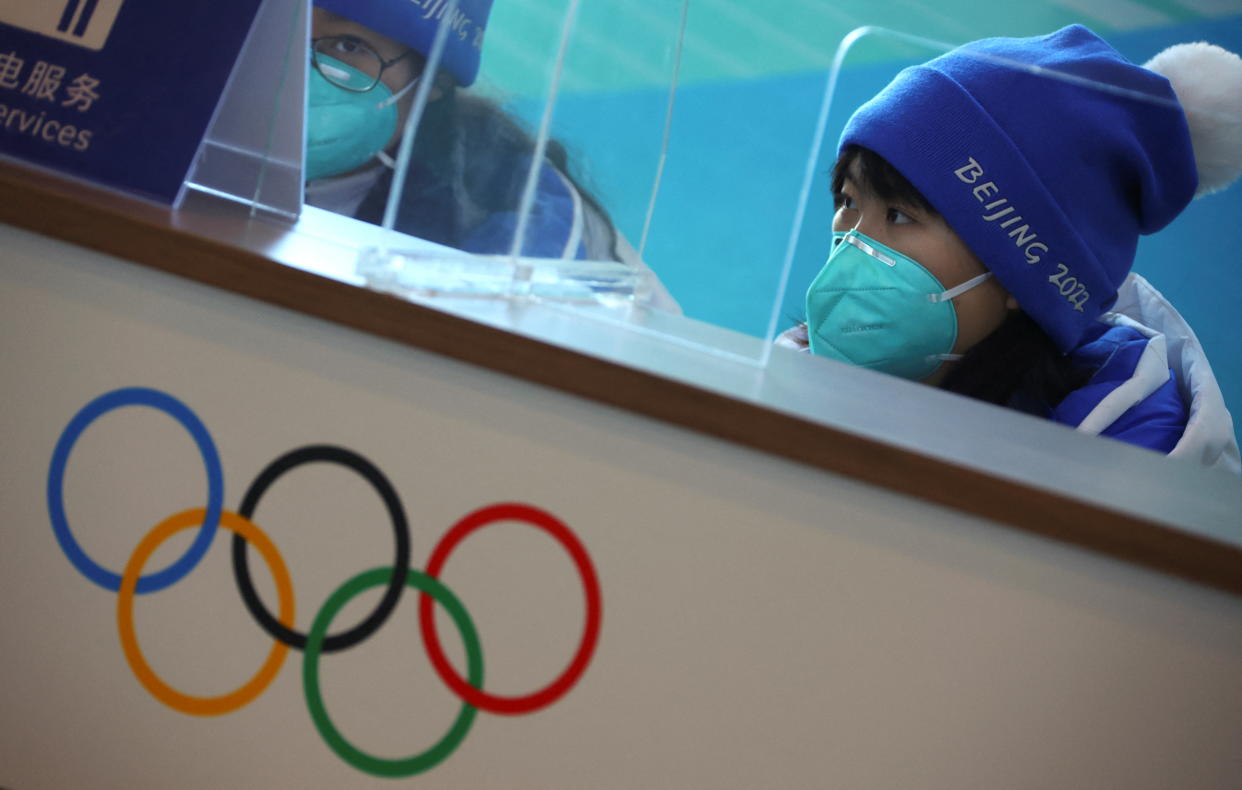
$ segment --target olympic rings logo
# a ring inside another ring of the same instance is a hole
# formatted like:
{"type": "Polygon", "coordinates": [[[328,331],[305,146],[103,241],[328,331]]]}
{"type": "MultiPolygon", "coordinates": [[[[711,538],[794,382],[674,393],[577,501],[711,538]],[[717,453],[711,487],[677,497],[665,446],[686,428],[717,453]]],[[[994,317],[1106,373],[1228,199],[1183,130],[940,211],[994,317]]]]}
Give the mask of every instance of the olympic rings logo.
{"type": "Polygon", "coordinates": [[[67,558],[87,579],[117,594],[117,624],[122,650],[135,676],[152,696],[175,710],[198,716],[222,715],[243,707],[262,693],[278,674],[290,646],[303,652],[303,690],[310,716],[327,745],[349,765],[378,776],[403,777],[425,772],[446,759],[466,737],[478,710],[510,715],[531,713],[556,702],[574,686],[589,665],[599,638],[603,603],[596,571],[585,548],[571,530],[551,514],[530,505],[511,503],[486,506],[460,519],[434,547],[425,572],[410,568],[410,536],[405,514],[395,489],[379,469],[356,453],[340,447],[321,445],[298,448],[272,461],[249,486],[236,513],[223,508],[223,472],[215,444],[202,422],[189,408],[171,395],[149,388],[123,388],[102,395],[84,406],[65,427],[54,449],[47,481],[47,504],[53,532],[67,558]],[[587,605],[582,639],[567,668],[547,686],[525,696],[505,697],[483,691],[483,654],[474,624],[458,597],[438,579],[451,553],[466,537],[498,521],[520,521],[550,534],[569,554],[581,579],[587,605]],[[168,414],[191,435],[202,457],[208,481],[206,506],[175,513],[154,527],[139,543],[120,574],[102,567],[81,550],[66,517],[63,496],[65,467],[75,443],[89,425],[104,414],[126,406],[145,406],[168,414]],[[371,635],[391,616],[406,586],[419,590],[419,630],[428,655],[437,675],[463,703],[451,729],[432,747],[407,758],[387,759],[373,756],[346,740],[329,719],[319,688],[319,662],[322,654],[350,649],[371,635]],[[305,634],[294,631],[294,594],[288,571],[274,543],[250,519],[264,493],[282,474],[311,461],[340,464],[362,476],[382,499],[392,523],[395,547],[393,565],[367,570],[348,580],[329,596],[305,634]],[[219,527],[232,531],[232,566],[244,603],[259,626],[275,641],[259,671],[238,689],[217,697],[195,697],[174,689],[157,676],[143,656],[133,626],[134,595],[160,591],[178,582],[194,569],[209,548],[219,527]],[[463,639],[468,667],[463,679],[444,655],[433,615],[433,601],[444,606],[463,639]],[[357,595],[373,587],[384,587],[384,594],[372,613],[350,629],[329,634],[328,630],[338,612],[357,595]],[[200,530],[184,555],[162,570],[143,575],[146,562],[165,540],[184,529],[200,530]],[[274,616],[257,596],[248,568],[248,545],[255,548],[271,570],[279,603],[274,616]]]}

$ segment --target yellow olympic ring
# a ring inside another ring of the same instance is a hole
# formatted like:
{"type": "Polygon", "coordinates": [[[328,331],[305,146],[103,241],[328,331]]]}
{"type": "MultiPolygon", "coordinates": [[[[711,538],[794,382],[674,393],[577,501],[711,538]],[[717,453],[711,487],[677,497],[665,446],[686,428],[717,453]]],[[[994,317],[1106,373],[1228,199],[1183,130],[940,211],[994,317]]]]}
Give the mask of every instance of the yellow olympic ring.
{"type": "MultiPolygon", "coordinates": [[[[122,575],[117,600],[117,622],[121,645],[131,669],[146,689],[155,697],[173,709],[192,715],[208,716],[224,714],[240,708],[262,693],[277,675],[289,648],[277,640],[260,670],[245,684],[232,692],[216,697],[195,697],[177,691],[157,677],[143,657],[134,632],[133,615],[133,600],[137,583],[144,565],[159,545],[178,531],[202,525],[206,514],[206,508],[193,508],[169,517],[150,531],[138,545],[128,562],[122,575]]],[[[286,567],[274,544],[255,524],[235,513],[223,510],[220,525],[238,534],[257,548],[267,562],[272,573],[279,599],[279,623],[291,628],[294,622],[294,599],[291,581],[286,567]]]]}

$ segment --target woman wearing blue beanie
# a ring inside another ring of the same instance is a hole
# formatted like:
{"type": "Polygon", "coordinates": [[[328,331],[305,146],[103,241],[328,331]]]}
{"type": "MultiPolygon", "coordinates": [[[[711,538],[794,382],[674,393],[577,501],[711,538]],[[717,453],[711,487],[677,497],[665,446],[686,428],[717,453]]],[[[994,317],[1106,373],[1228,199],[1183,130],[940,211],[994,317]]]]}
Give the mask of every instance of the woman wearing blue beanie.
{"type": "Polygon", "coordinates": [[[843,132],[833,176],[834,251],[807,291],[807,323],[783,334],[779,343],[1015,408],[1097,435],[1107,436],[1206,465],[1242,472],[1231,418],[1198,340],[1176,310],[1145,280],[1131,271],[1139,236],[1165,228],[1195,196],[1224,188],[1242,173],[1242,58],[1217,47],[1200,43],[1172,48],[1142,67],[1130,63],[1092,32],[1077,24],[1040,38],[980,40],[904,72],[850,118],[843,132]]]}
{"type": "MultiPolygon", "coordinates": [[[[392,158],[420,79],[435,79],[420,125],[395,224],[404,233],[472,253],[509,254],[518,220],[517,210],[529,171],[535,143],[519,124],[491,102],[465,91],[476,80],[492,0],[314,0],[312,14],[311,69],[307,116],[307,203],[377,224],[382,219],[392,179],[392,158]],[[430,78],[423,70],[440,25],[448,25],[439,73],[430,78]]],[[[532,257],[618,261],[643,266],[600,204],[570,176],[565,148],[551,141],[539,177],[522,253],[532,257]]],[[[676,310],[676,303],[657,285],[656,305],[676,310]]]]}

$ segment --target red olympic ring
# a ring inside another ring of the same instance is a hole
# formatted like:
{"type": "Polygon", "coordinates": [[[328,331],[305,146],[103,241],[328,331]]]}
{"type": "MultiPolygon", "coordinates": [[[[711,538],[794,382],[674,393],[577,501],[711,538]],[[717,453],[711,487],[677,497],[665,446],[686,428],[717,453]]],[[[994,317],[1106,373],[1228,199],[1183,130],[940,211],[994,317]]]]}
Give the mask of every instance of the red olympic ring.
{"type": "Polygon", "coordinates": [[[497,714],[515,715],[533,712],[554,702],[572,688],[588,666],[598,640],[602,613],[602,599],[596,571],[585,549],[574,534],[558,519],[545,511],[528,505],[509,503],[484,507],[462,518],[448,531],[437,545],[425,569],[426,575],[437,579],[451,551],[469,534],[498,521],[511,520],[522,521],[547,532],[562,545],[575,563],[583,584],[586,604],[583,637],[576,653],[565,671],[544,688],[523,696],[507,697],[490,694],[469,684],[459,676],[444,654],[436,631],[432,597],[425,592],[420,595],[419,608],[420,629],[429,658],[440,677],[463,701],[477,708],[497,714]]]}

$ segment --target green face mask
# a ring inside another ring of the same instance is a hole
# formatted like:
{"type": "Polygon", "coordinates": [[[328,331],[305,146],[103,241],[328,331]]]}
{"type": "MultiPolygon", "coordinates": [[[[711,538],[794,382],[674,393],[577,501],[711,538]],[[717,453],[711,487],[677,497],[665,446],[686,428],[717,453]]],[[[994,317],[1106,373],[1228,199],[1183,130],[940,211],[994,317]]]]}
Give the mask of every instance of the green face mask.
{"type": "Polygon", "coordinates": [[[834,250],[808,289],[806,302],[808,337],[812,353],[914,380],[922,380],[934,373],[943,361],[960,358],[950,353],[957,339],[957,317],[951,300],[988,279],[992,273],[984,273],[949,290],[920,263],[854,230],[834,233],[834,250]]]}
{"type": "Polygon", "coordinates": [[[319,69],[331,69],[334,79],[343,84],[369,85],[375,81],[372,77],[341,61],[319,55],[319,68],[310,68],[308,85],[306,181],[345,173],[365,164],[382,151],[397,130],[398,113],[396,102],[418,83],[417,78],[395,95],[382,81],[367,92],[351,91],[332,83],[321,74],[319,69]]]}

